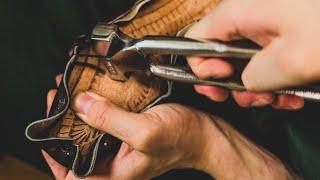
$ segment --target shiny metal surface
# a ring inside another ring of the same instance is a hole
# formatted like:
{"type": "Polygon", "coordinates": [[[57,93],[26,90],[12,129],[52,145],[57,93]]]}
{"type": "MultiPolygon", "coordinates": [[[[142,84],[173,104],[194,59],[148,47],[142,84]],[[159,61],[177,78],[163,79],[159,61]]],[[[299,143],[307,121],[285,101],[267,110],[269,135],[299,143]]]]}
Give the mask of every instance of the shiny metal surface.
{"type": "Polygon", "coordinates": [[[143,54],[175,55],[194,56],[213,57],[226,58],[224,57],[233,58],[248,59],[252,58],[255,54],[259,52],[259,49],[238,47],[229,45],[218,41],[210,41],[198,40],[181,37],[162,37],[150,36],[144,38],[140,40],[132,40],[127,46],[120,51],[137,51],[143,54]]]}
{"type": "Polygon", "coordinates": [[[199,40],[182,37],[175,37],[153,36],[147,36],[141,39],[133,39],[121,33],[118,29],[116,25],[104,24],[98,24],[93,30],[91,37],[92,40],[99,40],[112,42],[113,47],[112,48],[114,53],[109,55],[109,59],[110,58],[118,53],[125,53],[129,51],[138,53],[144,55],[152,54],[165,55],[203,56],[206,57],[218,57],[222,58],[227,57],[232,58],[249,59],[260,51],[256,48],[249,48],[233,46],[223,42],[215,41],[199,40]]]}
{"type": "MultiPolygon", "coordinates": [[[[202,80],[196,77],[191,71],[186,69],[182,67],[176,67],[169,65],[165,65],[151,64],[150,67],[150,71],[155,75],[162,78],[170,80],[184,83],[204,85],[211,86],[215,86],[225,88],[230,90],[245,91],[246,89],[242,83],[241,82],[237,82],[212,80],[202,80]]],[[[277,94],[292,95],[293,95],[309,100],[320,102],[320,86],[303,86],[303,87],[274,91],[273,93],[277,94]]]]}
{"type": "Polygon", "coordinates": [[[195,84],[212,86],[216,86],[225,88],[233,90],[245,90],[244,86],[241,85],[235,82],[223,82],[207,80],[202,80],[198,78],[191,72],[187,70],[182,67],[176,67],[168,65],[161,65],[151,64],[150,67],[150,71],[155,75],[162,78],[184,83],[195,84]]]}

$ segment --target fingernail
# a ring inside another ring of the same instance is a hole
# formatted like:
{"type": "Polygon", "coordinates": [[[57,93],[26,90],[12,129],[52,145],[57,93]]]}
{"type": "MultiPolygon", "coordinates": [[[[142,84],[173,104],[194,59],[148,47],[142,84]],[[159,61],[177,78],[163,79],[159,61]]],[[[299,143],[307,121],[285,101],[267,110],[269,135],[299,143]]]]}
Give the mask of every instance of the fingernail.
{"type": "Polygon", "coordinates": [[[74,100],[73,109],[79,113],[86,114],[88,113],[91,106],[95,100],[96,99],[94,99],[86,93],[81,93],[77,95],[74,100]]]}
{"type": "Polygon", "coordinates": [[[253,102],[252,101],[251,107],[260,107],[265,106],[270,104],[271,102],[265,99],[259,99],[257,100],[253,102]]]}

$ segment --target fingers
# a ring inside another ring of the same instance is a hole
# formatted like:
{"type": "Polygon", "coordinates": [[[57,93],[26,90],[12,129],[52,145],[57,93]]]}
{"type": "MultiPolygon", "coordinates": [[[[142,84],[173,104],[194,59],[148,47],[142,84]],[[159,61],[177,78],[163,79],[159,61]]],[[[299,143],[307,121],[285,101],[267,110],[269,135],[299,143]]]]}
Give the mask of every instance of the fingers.
{"type": "Polygon", "coordinates": [[[235,91],[232,93],[235,100],[238,105],[245,108],[256,107],[264,107],[270,105],[275,109],[286,110],[294,111],[303,108],[304,104],[304,100],[301,98],[295,96],[287,95],[282,95],[276,96],[272,94],[268,93],[255,93],[244,91],[246,92],[239,92],[235,91]]]}
{"type": "Polygon", "coordinates": [[[56,76],[55,79],[57,87],[59,86],[62,80],[63,76],[63,74],[60,74],[56,76]]]}
{"type": "MultiPolygon", "coordinates": [[[[221,40],[226,41],[237,39],[239,39],[238,31],[234,25],[232,18],[229,14],[230,9],[227,3],[222,2],[215,11],[204,18],[193,26],[186,34],[187,37],[193,38],[198,39],[196,38],[207,39],[217,39],[221,40]]],[[[189,57],[188,62],[190,66],[193,71],[200,79],[217,78],[224,78],[229,76],[233,74],[233,67],[228,63],[222,60],[216,59],[212,59],[197,57],[189,57]]]]}
{"type": "MultiPolygon", "coordinates": [[[[197,57],[193,57],[188,59],[188,62],[192,70],[196,75],[198,77],[201,79],[208,79],[213,78],[218,79],[227,77],[232,75],[233,73],[233,69],[232,65],[222,60],[214,59],[208,59],[197,57]]],[[[228,92],[225,90],[221,88],[210,86],[200,86],[196,85],[195,90],[200,94],[204,95],[208,97],[212,100],[214,101],[221,102],[225,101],[228,97],[228,92]]]]}
{"type": "Polygon", "coordinates": [[[240,33],[239,35],[238,30],[234,21],[235,20],[233,16],[236,13],[234,12],[242,9],[239,7],[235,9],[234,8],[234,3],[225,2],[223,1],[214,11],[202,19],[191,28],[186,34],[187,37],[193,38],[198,39],[196,38],[205,39],[216,39],[224,41],[228,41],[238,39],[240,38],[240,33]]]}
{"type": "Polygon", "coordinates": [[[97,173],[93,176],[87,179],[93,179],[95,180],[100,178],[105,180],[107,175],[108,179],[150,179],[154,177],[159,174],[154,175],[155,169],[155,165],[159,164],[154,163],[150,157],[141,152],[135,150],[129,145],[123,142],[119,151],[112,161],[105,161],[101,163],[97,166],[97,173]]]}
{"type": "Polygon", "coordinates": [[[150,129],[151,120],[146,120],[147,116],[143,114],[137,114],[128,112],[114,105],[108,101],[104,98],[92,93],[87,92],[79,94],[75,99],[73,103],[73,109],[77,111],[77,115],[83,120],[91,126],[106,132],[112,135],[133,146],[139,144],[143,135],[142,131],[150,129]]]}
{"type": "MultiPolygon", "coordinates": [[[[56,89],[52,89],[48,92],[47,97],[47,117],[49,113],[53,102],[56,95],[57,91],[56,89]]],[[[64,75],[60,74],[55,77],[56,85],[59,86],[62,80],[63,76],[64,75]]]]}
{"type": "Polygon", "coordinates": [[[245,86],[248,90],[255,91],[267,91],[282,88],[282,83],[287,81],[291,81],[284,73],[286,72],[282,68],[281,69],[282,65],[278,63],[282,53],[283,41],[280,39],[275,40],[261,51],[254,56],[249,63],[245,69],[242,75],[242,80],[245,86]]]}
{"type": "Polygon", "coordinates": [[[277,97],[275,101],[272,105],[273,108],[278,109],[290,110],[293,111],[298,110],[304,107],[304,100],[302,98],[294,96],[286,95],[281,95],[277,97]]]}
{"type": "Polygon", "coordinates": [[[48,116],[53,102],[56,94],[57,92],[57,90],[53,89],[49,91],[47,95],[47,116],[48,116]]]}
{"type": "Polygon", "coordinates": [[[44,151],[42,149],[42,153],[47,163],[51,169],[53,173],[53,174],[55,177],[55,179],[59,180],[63,180],[67,177],[68,171],[68,169],[58,163],[48,154],[44,151]]]}
{"type": "Polygon", "coordinates": [[[235,100],[239,106],[246,108],[253,107],[263,107],[272,104],[274,101],[274,95],[267,93],[255,93],[244,91],[246,92],[239,92],[235,91],[231,93],[233,94],[235,100]]]}
{"type": "MultiPolygon", "coordinates": [[[[232,16],[234,13],[232,6],[228,3],[222,2],[213,12],[194,25],[187,33],[186,36],[191,38],[210,39],[216,39],[226,41],[234,40],[240,38],[237,28],[234,23],[234,20],[232,16]]],[[[217,79],[225,78],[230,76],[234,73],[234,69],[232,65],[220,59],[212,58],[193,57],[189,57],[188,62],[193,72],[201,79],[208,79],[212,78],[217,79]]],[[[207,96],[212,100],[220,102],[226,100],[228,96],[228,92],[222,89],[217,87],[195,86],[195,90],[199,93],[207,96]]]]}
{"type": "Polygon", "coordinates": [[[286,37],[282,37],[273,40],[272,42],[261,51],[253,57],[243,72],[242,77],[243,82],[247,89],[257,91],[265,91],[281,89],[289,87],[297,86],[310,83],[315,81],[318,77],[319,72],[318,63],[319,62],[311,61],[310,60],[315,53],[311,50],[307,49],[303,47],[297,47],[297,44],[301,45],[301,42],[296,42],[291,40],[286,37]]]}
{"type": "Polygon", "coordinates": [[[196,75],[198,77],[201,79],[211,79],[209,78],[219,79],[227,77],[232,75],[234,71],[233,66],[227,62],[223,60],[216,59],[212,59],[197,57],[188,57],[188,62],[192,70],[196,75]]]}
{"type": "Polygon", "coordinates": [[[214,101],[221,102],[225,101],[228,97],[228,91],[225,90],[221,88],[210,86],[205,86],[195,85],[195,89],[198,93],[206,96],[210,99],[214,101]]]}

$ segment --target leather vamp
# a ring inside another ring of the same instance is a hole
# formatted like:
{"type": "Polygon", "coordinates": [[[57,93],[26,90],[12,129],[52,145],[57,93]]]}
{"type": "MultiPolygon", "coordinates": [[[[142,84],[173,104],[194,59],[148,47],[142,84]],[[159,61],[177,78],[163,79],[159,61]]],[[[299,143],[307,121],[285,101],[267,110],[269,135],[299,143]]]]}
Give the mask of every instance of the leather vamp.
{"type": "MultiPolygon", "coordinates": [[[[31,140],[39,143],[52,157],[65,166],[73,170],[74,174],[79,177],[85,177],[91,174],[96,163],[100,159],[105,159],[115,153],[119,147],[121,142],[115,138],[89,126],[78,117],[70,107],[70,102],[74,96],[81,92],[90,91],[106,98],[116,105],[126,110],[133,112],[141,112],[151,105],[167,92],[168,87],[168,82],[151,75],[147,68],[150,61],[165,62],[166,58],[158,56],[122,58],[114,62],[115,70],[125,76],[125,81],[120,81],[112,80],[107,67],[108,63],[100,59],[90,57],[78,56],[71,62],[69,62],[64,77],[65,83],[61,86],[67,86],[67,91],[65,87],[61,87],[53,105],[48,119],[36,121],[27,128],[26,133],[27,137],[31,140]]],[[[166,35],[175,36],[180,30],[198,20],[205,15],[217,5],[220,0],[139,0],[132,9],[110,23],[118,25],[120,30],[125,34],[133,38],[141,38],[148,35],[166,35]]],[[[80,54],[103,55],[107,52],[110,44],[106,41],[101,44],[92,43],[81,49],[80,54]]]]}

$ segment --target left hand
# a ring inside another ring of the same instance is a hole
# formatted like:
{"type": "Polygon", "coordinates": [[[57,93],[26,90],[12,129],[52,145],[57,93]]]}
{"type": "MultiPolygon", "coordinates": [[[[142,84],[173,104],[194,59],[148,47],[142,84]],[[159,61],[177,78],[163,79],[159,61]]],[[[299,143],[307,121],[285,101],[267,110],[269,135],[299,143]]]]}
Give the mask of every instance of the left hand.
{"type": "MultiPolygon", "coordinates": [[[[236,177],[239,179],[282,179],[290,176],[281,162],[275,157],[260,147],[251,142],[222,120],[212,116],[184,106],[173,104],[159,105],[143,113],[138,114],[125,111],[99,96],[91,93],[84,93],[76,96],[73,107],[80,118],[90,125],[114,136],[123,141],[122,145],[118,153],[111,162],[101,162],[94,173],[89,179],[149,179],[172,169],[179,168],[194,168],[208,173],[218,179],[233,179],[236,177]]],[[[48,154],[44,153],[44,155],[55,176],[58,180],[67,179],[76,179],[71,172],[51,158],[48,154]]],[[[49,109],[56,91],[50,91],[48,98],[49,109]]]]}
{"type": "MultiPolygon", "coordinates": [[[[171,169],[178,168],[193,168],[202,169],[201,164],[206,155],[205,151],[209,135],[206,129],[210,128],[211,120],[209,116],[198,111],[175,104],[171,104],[158,106],[151,109],[146,112],[138,114],[128,112],[114,105],[105,99],[95,94],[89,92],[80,94],[75,99],[74,108],[77,112],[79,117],[91,126],[113,135],[123,141],[120,150],[110,164],[103,162],[98,165],[98,172],[95,172],[93,176],[87,179],[97,179],[101,178],[108,179],[149,179],[159,175],[171,169]]],[[[43,152],[44,156],[57,179],[74,179],[73,174],[61,165],[55,162],[47,153],[43,152]]],[[[49,91],[48,100],[52,101],[56,91],[49,91]]],[[[49,106],[52,103],[48,102],[49,106]]]]}

